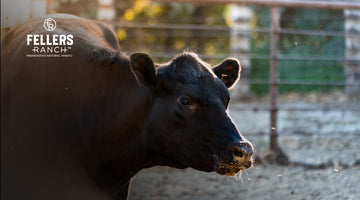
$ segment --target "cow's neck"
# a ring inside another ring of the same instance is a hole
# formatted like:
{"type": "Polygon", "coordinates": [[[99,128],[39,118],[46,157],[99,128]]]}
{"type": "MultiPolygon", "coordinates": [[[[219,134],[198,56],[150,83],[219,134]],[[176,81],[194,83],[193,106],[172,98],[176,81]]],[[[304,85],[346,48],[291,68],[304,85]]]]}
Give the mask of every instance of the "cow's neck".
{"type": "MultiPolygon", "coordinates": [[[[88,130],[94,137],[90,139],[90,145],[85,147],[87,149],[85,157],[85,163],[88,167],[95,181],[101,188],[111,194],[113,194],[125,187],[132,177],[141,169],[153,166],[152,160],[147,153],[144,136],[144,131],[149,112],[152,106],[152,96],[145,88],[139,85],[131,72],[129,68],[124,67],[115,72],[111,72],[111,76],[120,77],[124,78],[114,79],[120,83],[116,83],[117,87],[104,97],[97,97],[94,101],[99,105],[90,107],[95,108],[94,111],[90,110],[89,113],[93,113],[98,122],[95,127],[90,127],[88,130]],[[104,110],[100,116],[98,110],[104,110]],[[118,75],[113,74],[118,73],[118,75]]],[[[84,134],[86,138],[88,134],[84,134]]],[[[83,139],[88,141],[88,138],[83,139]]]]}
{"type": "Polygon", "coordinates": [[[152,166],[151,160],[147,154],[147,151],[143,149],[142,140],[138,139],[130,140],[126,145],[122,147],[118,154],[116,159],[106,161],[102,164],[99,164],[96,168],[95,177],[95,181],[99,184],[101,188],[109,194],[113,196],[117,195],[118,193],[127,188],[127,186],[133,176],[142,169],[152,166]]]}

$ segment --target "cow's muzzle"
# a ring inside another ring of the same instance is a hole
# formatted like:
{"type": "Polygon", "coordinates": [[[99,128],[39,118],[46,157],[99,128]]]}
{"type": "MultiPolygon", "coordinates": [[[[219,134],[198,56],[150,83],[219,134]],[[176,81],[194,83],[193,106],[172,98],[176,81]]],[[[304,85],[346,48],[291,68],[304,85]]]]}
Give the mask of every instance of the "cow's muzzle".
{"type": "Polygon", "coordinates": [[[233,155],[233,159],[236,160],[238,160],[244,167],[248,168],[252,166],[252,162],[253,149],[252,145],[248,142],[240,142],[242,143],[232,144],[230,147],[230,149],[233,155]]]}
{"type": "Polygon", "coordinates": [[[244,142],[237,143],[233,143],[229,145],[226,151],[226,155],[222,159],[217,156],[214,156],[215,165],[214,167],[216,172],[222,175],[233,176],[239,172],[244,168],[249,168],[251,167],[253,163],[253,159],[252,155],[254,150],[252,144],[246,141],[242,141],[244,142]]]}

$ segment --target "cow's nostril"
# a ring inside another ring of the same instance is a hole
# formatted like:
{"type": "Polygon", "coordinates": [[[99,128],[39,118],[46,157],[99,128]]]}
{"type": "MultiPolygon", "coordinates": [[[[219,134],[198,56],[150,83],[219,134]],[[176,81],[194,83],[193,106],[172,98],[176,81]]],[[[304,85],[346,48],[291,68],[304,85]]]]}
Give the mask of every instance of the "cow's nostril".
{"type": "Polygon", "coordinates": [[[247,161],[249,162],[245,162],[247,163],[244,165],[246,168],[250,168],[252,166],[252,162],[251,161],[247,161]]]}
{"type": "Polygon", "coordinates": [[[240,147],[236,146],[234,146],[233,149],[233,153],[235,157],[243,158],[242,157],[244,156],[244,152],[243,151],[240,147]]]}

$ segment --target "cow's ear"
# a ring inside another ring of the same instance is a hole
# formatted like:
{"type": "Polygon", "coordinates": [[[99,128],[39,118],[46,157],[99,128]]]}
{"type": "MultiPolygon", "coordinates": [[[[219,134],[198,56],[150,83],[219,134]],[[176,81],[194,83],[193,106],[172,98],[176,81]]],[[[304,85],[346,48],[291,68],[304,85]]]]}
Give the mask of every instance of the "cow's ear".
{"type": "Polygon", "coordinates": [[[214,72],[217,76],[229,89],[240,79],[240,75],[241,67],[240,63],[237,59],[233,58],[227,58],[221,63],[214,67],[213,70],[214,72]]]}
{"type": "Polygon", "coordinates": [[[142,84],[146,86],[155,86],[157,82],[157,72],[155,68],[154,63],[152,59],[149,55],[142,53],[135,53],[130,56],[130,62],[131,68],[135,75],[138,81],[142,84]]]}

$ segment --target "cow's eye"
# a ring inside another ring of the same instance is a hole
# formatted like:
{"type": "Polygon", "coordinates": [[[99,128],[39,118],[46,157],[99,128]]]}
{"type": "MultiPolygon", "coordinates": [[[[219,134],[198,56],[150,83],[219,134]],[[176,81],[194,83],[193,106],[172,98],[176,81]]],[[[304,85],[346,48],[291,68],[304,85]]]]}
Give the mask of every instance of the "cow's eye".
{"type": "Polygon", "coordinates": [[[182,105],[184,106],[188,106],[190,103],[190,99],[185,97],[181,97],[179,100],[182,105]]]}
{"type": "Polygon", "coordinates": [[[196,106],[189,97],[179,97],[178,102],[181,106],[191,109],[195,109],[196,107],[196,106]]]}

